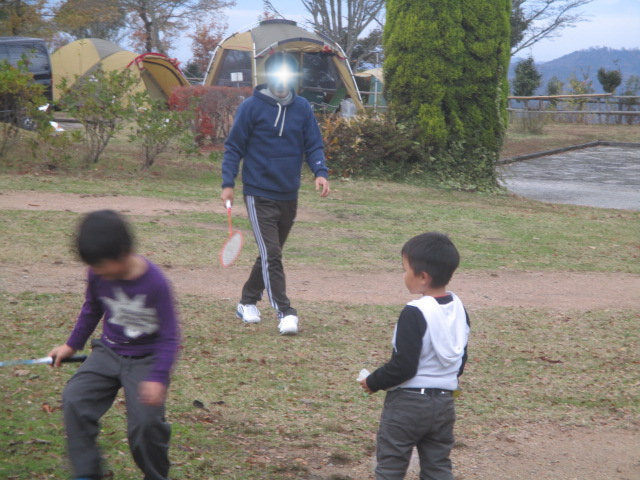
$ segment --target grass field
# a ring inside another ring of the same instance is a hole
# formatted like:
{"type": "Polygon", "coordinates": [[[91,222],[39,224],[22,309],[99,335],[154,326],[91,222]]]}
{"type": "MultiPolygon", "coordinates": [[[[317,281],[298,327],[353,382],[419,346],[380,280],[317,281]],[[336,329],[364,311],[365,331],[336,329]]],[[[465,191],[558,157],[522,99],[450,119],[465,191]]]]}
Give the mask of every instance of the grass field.
{"type": "MultiPolygon", "coordinates": [[[[375,448],[375,432],[384,395],[364,396],[354,378],[362,367],[373,369],[389,358],[391,333],[401,305],[379,306],[317,302],[295,303],[303,317],[304,329],[298,337],[279,338],[273,320],[256,325],[242,325],[232,315],[236,300],[185,295],[178,299],[183,328],[183,347],[167,406],[174,433],[171,446],[172,479],[262,479],[357,480],[339,470],[368,461],[375,448]]],[[[446,191],[427,187],[372,181],[334,181],[332,197],[320,203],[306,178],[300,202],[308,215],[297,223],[286,250],[286,265],[316,267],[363,272],[400,271],[398,249],[408,237],[426,230],[448,231],[461,250],[463,271],[497,269],[640,273],[640,213],[538,203],[508,196],[446,191]]],[[[569,426],[611,425],[622,428],[637,424],[640,413],[638,310],[557,311],[541,303],[538,309],[488,308],[471,311],[470,359],[461,384],[463,393],[458,402],[457,439],[478,438],[499,427],[517,428],[526,423],[552,423],[569,426]]],[[[23,480],[67,478],[59,403],[61,390],[75,367],[66,366],[54,372],[43,366],[0,369],[0,479],[23,480]]],[[[32,167],[8,168],[0,176],[0,191],[21,189],[88,194],[118,194],[201,201],[219,196],[219,159],[163,158],[149,173],[139,174],[123,143],[116,145],[95,169],[46,174],[32,167]]],[[[68,337],[84,293],[9,293],[0,286],[0,307],[2,359],[41,356],[68,337]]],[[[142,252],[161,265],[198,266],[207,263],[225,227],[223,215],[187,212],[161,216],[132,216],[142,252]]],[[[72,261],[69,238],[79,215],[66,211],[36,212],[0,210],[0,266],[72,261]]],[[[120,396],[104,419],[100,442],[109,466],[118,480],[139,479],[139,474],[127,450],[124,401],[120,396]]],[[[248,266],[256,248],[249,241],[239,267],[248,266]]],[[[240,228],[249,231],[247,220],[236,219],[240,228]]]]}

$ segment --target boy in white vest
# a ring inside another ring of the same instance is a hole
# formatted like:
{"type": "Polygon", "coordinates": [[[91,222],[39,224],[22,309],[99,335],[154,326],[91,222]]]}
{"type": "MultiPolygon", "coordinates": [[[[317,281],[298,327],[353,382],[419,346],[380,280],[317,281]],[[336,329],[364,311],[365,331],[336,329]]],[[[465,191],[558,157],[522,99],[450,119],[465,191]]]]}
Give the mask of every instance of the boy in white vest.
{"type": "Polygon", "coordinates": [[[376,480],[399,480],[405,477],[413,447],[417,448],[420,461],[420,479],[453,480],[452,467],[449,455],[454,443],[453,428],[455,420],[453,393],[458,387],[458,377],[462,374],[467,356],[466,349],[469,331],[469,318],[461,301],[454,293],[447,291],[446,287],[459,264],[459,253],[449,238],[442,233],[430,232],[411,238],[401,249],[405,284],[410,293],[422,295],[419,299],[409,302],[401,312],[393,334],[391,360],[360,381],[362,388],[370,394],[382,389],[387,391],[377,436],[377,465],[375,470],[376,480]]]}

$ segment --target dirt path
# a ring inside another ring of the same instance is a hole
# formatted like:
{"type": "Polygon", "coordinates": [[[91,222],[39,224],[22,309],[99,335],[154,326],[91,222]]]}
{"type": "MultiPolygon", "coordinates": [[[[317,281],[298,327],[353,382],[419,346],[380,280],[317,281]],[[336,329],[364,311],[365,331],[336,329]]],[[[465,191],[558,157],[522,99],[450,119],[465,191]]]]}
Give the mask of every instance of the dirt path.
{"type": "MultiPolygon", "coordinates": [[[[458,272],[450,288],[463,298],[468,308],[503,307],[547,308],[559,310],[582,310],[612,308],[640,308],[640,295],[619,295],[619,291],[640,292],[640,276],[619,274],[560,272],[481,271],[477,272],[458,272]]],[[[293,299],[312,301],[331,301],[355,304],[401,305],[412,299],[404,287],[400,272],[367,273],[345,272],[315,268],[311,276],[307,268],[287,268],[288,294],[293,299]]],[[[28,291],[44,292],[82,292],[84,287],[85,269],[78,263],[62,264],[37,263],[33,264],[0,264],[0,289],[12,293],[28,291]]],[[[209,297],[215,299],[235,299],[248,273],[246,267],[226,269],[214,265],[197,268],[175,267],[165,270],[177,293],[209,297]]]]}
{"type": "MultiPolygon", "coordinates": [[[[0,192],[0,210],[49,211],[65,211],[79,213],[83,213],[106,208],[113,209],[128,215],[158,216],[179,212],[208,212],[224,214],[225,210],[221,202],[217,198],[201,202],[185,202],[146,197],[119,195],[89,194],[76,194],[38,191],[21,191],[0,192]]],[[[323,211],[306,208],[299,208],[297,217],[302,221],[316,221],[327,216],[323,211]]],[[[243,206],[234,210],[233,214],[246,219],[246,212],[243,206]]]]}
{"type": "MultiPolygon", "coordinates": [[[[524,425],[515,433],[496,433],[475,439],[460,439],[462,445],[451,454],[455,465],[456,480],[548,480],[565,479],[586,480],[640,480],[640,433],[637,429],[621,430],[613,426],[603,425],[597,428],[561,427],[554,425],[524,425]]],[[[450,288],[457,292],[470,310],[491,307],[523,307],[548,308],[561,311],[615,308],[640,308],[640,275],[621,274],[561,272],[497,271],[458,272],[450,288]]],[[[403,286],[400,272],[360,273],[315,269],[287,268],[289,291],[291,298],[309,301],[331,301],[356,304],[386,304],[401,305],[410,299],[403,286]]],[[[189,211],[225,213],[219,201],[201,202],[181,202],[139,197],[82,195],[24,191],[0,192],[0,210],[47,211],[70,211],[80,213],[107,207],[132,215],[165,215],[174,212],[189,211]]],[[[64,264],[39,263],[23,264],[0,264],[0,291],[15,293],[27,291],[46,292],[81,292],[84,284],[84,269],[79,263],[64,264]]],[[[247,274],[246,268],[222,269],[215,265],[197,268],[175,267],[166,270],[178,294],[189,294],[219,299],[235,300],[247,274]]],[[[308,479],[349,478],[356,480],[371,479],[372,460],[357,465],[323,468],[308,479]]],[[[299,211],[299,219],[316,219],[327,214],[303,207],[299,211]]],[[[407,479],[417,480],[417,466],[414,460],[407,479]]],[[[237,215],[244,215],[244,208],[238,208],[237,215]]]]}

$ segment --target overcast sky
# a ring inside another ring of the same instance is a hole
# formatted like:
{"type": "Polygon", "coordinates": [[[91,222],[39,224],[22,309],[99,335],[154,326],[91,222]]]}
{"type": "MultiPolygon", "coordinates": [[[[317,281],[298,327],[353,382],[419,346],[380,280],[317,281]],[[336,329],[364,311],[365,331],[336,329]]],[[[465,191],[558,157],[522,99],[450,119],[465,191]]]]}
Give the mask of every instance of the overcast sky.
{"type": "MultiPolygon", "coordinates": [[[[557,37],[541,41],[531,49],[519,52],[518,57],[532,56],[536,62],[549,61],[575,51],[596,47],[624,48],[629,49],[640,48],[640,0],[594,0],[580,10],[585,20],[574,27],[561,30],[557,37]]],[[[256,23],[263,10],[263,0],[236,0],[236,6],[225,11],[229,25],[228,34],[244,30],[256,23]]],[[[308,15],[300,0],[273,0],[273,4],[285,17],[303,24],[308,15]]],[[[170,53],[175,56],[184,64],[191,58],[190,38],[180,42],[180,46],[170,53]]]]}

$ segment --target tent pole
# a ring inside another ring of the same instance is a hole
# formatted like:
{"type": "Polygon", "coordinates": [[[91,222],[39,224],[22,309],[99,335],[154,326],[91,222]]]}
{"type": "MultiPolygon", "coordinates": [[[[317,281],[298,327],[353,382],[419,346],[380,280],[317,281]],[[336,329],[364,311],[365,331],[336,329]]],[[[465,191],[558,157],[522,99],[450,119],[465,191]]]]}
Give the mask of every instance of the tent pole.
{"type": "Polygon", "coordinates": [[[253,53],[252,57],[253,65],[253,87],[255,88],[257,85],[257,67],[256,52],[256,48],[255,41],[252,41],[252,45],[253,53]]]}

